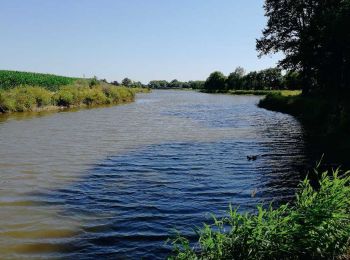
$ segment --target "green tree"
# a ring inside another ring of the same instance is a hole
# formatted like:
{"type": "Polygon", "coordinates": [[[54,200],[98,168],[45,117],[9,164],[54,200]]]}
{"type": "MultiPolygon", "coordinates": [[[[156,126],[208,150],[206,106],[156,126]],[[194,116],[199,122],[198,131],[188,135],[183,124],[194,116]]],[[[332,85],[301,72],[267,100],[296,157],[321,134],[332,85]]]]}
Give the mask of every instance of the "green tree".
{"type": "Polygon", "coordinates": [[[163,80],[153,80],[148,83],[148,87],[154,89],[163,89],[168,88],[169,84],[167,81],[163,80]]]}
{"type": "Polygon", "coordinates": [[[115,81],[111,82],[112,85],[119,86],[121,84],[117,81],[115,81]]]}
{"type": "Polygon", "coordinates": [[[251,71],[253,72],[250,72],[246,75],[243,77],[242,82],[242,88],[247,90],[250,89],[254,90],[259,89],[259,85],[258,74],[256,71],[251,71]]]}
{"type": "Polygon", "coordinates": [[[204,83],[206,82],[202,81],[190,81],[188,82],[189,88],[196,89],[203,89],[204,87],[204,83]]]}
{"type": "Polygon", "coordinates": [[[283,84],[284,88],[292,90],[295,89],[300,89],[301,87],[302,82],[301,82],[299,73],[295,71],[289,71],[284,75],[283,80],[283,84]]]}
{"type": "Polygon", "coordinates": [[[169,83],[169,88],[182,88],[183,83],[175,79],[173,80],[169,83]]]}
{"type": "Polygon", "coordinates": [[[132,84],[133,83],[131,79],[127,78],[124,78],[122,81],[122,85],[128,87],[130,87],[132,84]]]}
{"type": "Polygon", "coordinates": [[[90,80],[89,85],[91,87],[95,86],[99,84],[99,81],[97,77],[95,76],[90,80]]]}
{"type": "Polygon", "coordinates": [[[212,73],[211,73],[209,77],[207,79],[204,85],[205,90],[210,93],[213,93],[223,91],[226,89],[226,78],[223,73],[219,72],[220,71],[216,71],[212,73]]]}
{"type": "Polygon", "coordinates": [[[260,77],[261,82],[259,82],[260,86],[264,89],[269,89],[274,90],[282,88],[283,76],[282,78],[281,70],[277,68],[268,68],[270,69],[263,70],[259,72],[260,76],[259,79],[260,77]]]}
{"type": "Polygon", "coordinates": [[[350,36],[350,0],[334,0],[330,1],[322,0],[265,0],[265,12],[268,19],[266,28],[263,32],[263,36],[257,40],[257,50],[259,50],[261,55],[272,53],[283,52],[286,57],[280,61],[279,65],[286,69],[290,69],[296,71],[300,71],[300,75],[302,80],[304,95],[314,91],[338,89],[349,87],[350,50],[349,52],[350,36]]]}
{"type": "Polygon", "coordinates": [[[242,89],[243,77],[245,73],[245,70],[241,67],[237,67],[234,72],[230,73],[228,77],[226,82],[228,90],[229,89],[242,89]]]}

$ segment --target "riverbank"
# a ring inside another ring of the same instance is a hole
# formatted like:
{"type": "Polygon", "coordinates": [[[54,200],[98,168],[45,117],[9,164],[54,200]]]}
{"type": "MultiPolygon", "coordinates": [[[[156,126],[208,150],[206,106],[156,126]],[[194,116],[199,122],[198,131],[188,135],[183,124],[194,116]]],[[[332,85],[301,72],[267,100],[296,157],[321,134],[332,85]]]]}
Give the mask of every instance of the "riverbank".
{"type": "Polygon", "coordinates": [[[54,92],[43,87],[33,86],[20,86],[5,90],[0,90],[0,113],[22,112],[31,111],[35,112],[40,111],[48,111],[59,110],[69,108],[91,107],[99,105],[115,105],[134,101],[135,95],[136,93],[145,92],[149,92],[150,90],[142,88],[135,88],[117,87],[107,83],[101,82],[96,82],[93,84],[87,80],[76,80],[72,84],[60,87],[54,92]]]}
{"type": "Polygon", "coordinates": [[[345,94],[340,97],[329,95],[327,97],[321,96],[305,96],[301,95],[291,96],[284,96],[277,93],[269,94],[259,102],[258,106],[269,110],[291,114],[300,120],[307,131],[307,137],[314,145],[318,146],[320,151],[331,151],[326,155],[326,159],[328,158],[349,165],[349,160],[348,155],[350,152],[350,141],[349,137],[350,127],[350,106],[348,103],[349,95],[345,94]]]}
{"type": "Polygon", "coordinates": [[[226,93],[228,94],[237,95],[260,95],[262,96],[271,94],[275,94],[285,96],[294,96],[302,94],[300,90],[230,90],[226,93]]]}
{"type": "Polygon", "coordinates": [[[215,94],[221,94],[240,95],[247,95],[264,96],[272,94],[273,95],[292,96],[296,96],[301,94],[301,90],[253,90],[255,89],[239,90],[240,89],[235,90],[219,91],[219,90],[215,92],[209,92],[204,89],[200,90],[200,91],[204,93],[215,94]]]}

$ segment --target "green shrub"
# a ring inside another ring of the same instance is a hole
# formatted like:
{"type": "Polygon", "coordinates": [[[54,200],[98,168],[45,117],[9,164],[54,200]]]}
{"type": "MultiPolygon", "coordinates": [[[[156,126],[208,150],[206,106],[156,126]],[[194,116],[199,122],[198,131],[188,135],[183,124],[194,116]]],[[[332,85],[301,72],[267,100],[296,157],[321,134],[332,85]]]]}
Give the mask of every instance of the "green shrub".
{"type": "Polygon", "coordinates": [[[72,92],[67,89],[62,89],[55,93],[54,97],[54,101],[56,105],[60,106],[64,106],[68,107],[72,105],[73,105],[74,101],[74,96],[72,92]]]}
{"type": "Polygon", "coordinates": [[[24,88],[23,91],[29,96],[31,96],[35,98],[37,107],[41,107],[46,106],[51,104],[53,94],[49,91],[45,89],[38,87],[27,87],[29,88],[24,88]]]}
{"type": "Polygon", "coordinates": [[[11,97],[4,91],[0,91],[0,112],[2,113],[11,112],[16,110],[16,104],[15,99],[11,97]]]}
{"type": "Polygon", "coordinates": [[[99,82],[96,76],[95,76],[90,80],[89,85],[91,87],[93,87],[99,85],[99,82]]]}
{"type": "Polygon", "coordinates": [[[102,83],[91,88],[86,80],[81,80],[72,85],[63,86],[57,92],[51,92],[43,88],[27,86],[18,87],[7,90],[0,90],[0,113],[31,111],[38,107],[42,107],[51,105],[55,105],[65,107],[88,105],[89,106],[107,104],[115,104],[132,101],[134,98],[136,90],[131,90],[124,87],[116,87],[106,83],[102,83]]]}
{"type": "Polygon", "coordinates": [[[108,102],[111,104],[120,102],[119,91],[117,87],[103,87],[102,89],[105,95],[108,99],[108,102]]]}
{"type": "Polygon", "coordinates": [[[102,90],[102,89],[98,87],[95,87],[85,92],[84,103],[84,104],[89,105],[97,105],[108,104],[109,102],[108,98],[106,96],[102,90]]]}
{"type": "Polygon", "coordinates": [[[119,93],[119,97],[121,102],[125,102],[132,101],[134,99],[136,91],[129,88],[121,87],[117,87],[119,93]]]}
{"type": "Polygon", "coordinates": [[[301,184],[300,190],[297,194],[295,204],[287,204],[274,209],[270,206],[266,208],[258,206],[256,214],[240,214],[237,210],[230,207],[229,216],[219,220],[215,219],[213,225],[206,225],[198,231],[199,238],[197,247],[192,247],[190,243],[186,238],[179,236],[172,241],[174,248],[174,255],[169,259],[332,259],[342,256],[347,250],[349,246],[350,230],[350,179],[349,172],[344,173],[340,178],[341,171],[337,170],[330,175],[326,172],[321,174],[318,188],[314,188],[306,178],[301,184]]]}
{"type": "Polygon", "coordinates": [[[7,91],[1,91],[0,100],[0,112],[17,112],[30,111],[37,107],[46,106],[51,104],[52,93],[49,91],[39,87],[17,87],[7,91]]]}

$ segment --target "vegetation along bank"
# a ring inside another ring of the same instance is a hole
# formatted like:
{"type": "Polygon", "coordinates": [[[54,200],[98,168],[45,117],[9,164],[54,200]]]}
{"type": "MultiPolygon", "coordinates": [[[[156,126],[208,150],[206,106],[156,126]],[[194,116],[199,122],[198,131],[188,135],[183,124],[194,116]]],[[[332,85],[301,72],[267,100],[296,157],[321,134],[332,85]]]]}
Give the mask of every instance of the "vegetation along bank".
{"type": "Polygon", "coordinates": [[[195,245],[180,235],[171,240],[174,248],[173,254],[170,259],[194,260],[199,259],[254,259],[347,259],[350,233],[350,179],[349,172],[341,172],[337,170],[331,173],[314,171],[320,177],[316,189],[307,178],[301,183],[294,204],[285,204],[275,209],[271,206],[258,206],[255,213],[240,214],[237,208],[230,207],[227,217],[220,219],[213,218],[213,225],[205,225],[197,231],[199,238],[195,245]]]}
{"type": "Polygon", "coordinates": [[[0,113],[34,111],[60,109],[64,108],[89,106],[115,104],[119,104],[133,101],[137,92],[148,92],[148,88],[142,88],[119,86],[115,86],[104,81],[98,80],[96,78],[90,79],[82,79],[59,76],[47,74],[34,73],[11,71],[0,71],[0,113]]]}

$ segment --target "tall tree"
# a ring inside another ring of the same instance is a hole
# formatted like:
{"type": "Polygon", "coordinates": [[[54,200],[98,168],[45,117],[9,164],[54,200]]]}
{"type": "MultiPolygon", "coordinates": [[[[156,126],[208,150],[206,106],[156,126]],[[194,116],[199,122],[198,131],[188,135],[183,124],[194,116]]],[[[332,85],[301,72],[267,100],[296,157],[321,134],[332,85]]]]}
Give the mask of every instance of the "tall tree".
{"type": "Polygon", "coordinates": [[[245,72],[244,68],[240,67],[237,67],[234,72],[230,73],[227,79],[227,88],[230,89],[241,89],[242,87],[243,79],[243,75],[244,77],[245,72]]]}
{"type": "Polygon", "coordinates": [[[225,90],[226,86],[226,78],[223,73],[219,72],[220,71],[216,71],[212,73],[211,73],[209,77],[207,79],[204,85],[205,88],[207,92],[212,93],[225,90]]]}
{"type": "Polygon", "coordinates": [[[131,86],[132,84],[132,80],[128,78],[124,78],[122,81],[122,85],[126,86],[127,87],[131,86]]]}
{"type": "Polygon", "coordinates": [[[343,36],[345,35],[349,36],[349,31],[350,27],[345,25],[349,23],[350,9],[350,0],[265,0],[265,14],[268,18],[266,29],[263,32],[263,36],[257,40],[257,49],[262,56],[269,53],[284,52],[285,58],[280,61],[279,65],[285,69],[289,69],[300,72],[303,84],[303,90],[305,94],[314,91],[327,90],[335,87],[339,88],[345,84],[345,77],[349,64],[348,52],[349,48],[349,39],[343,36]]]}

